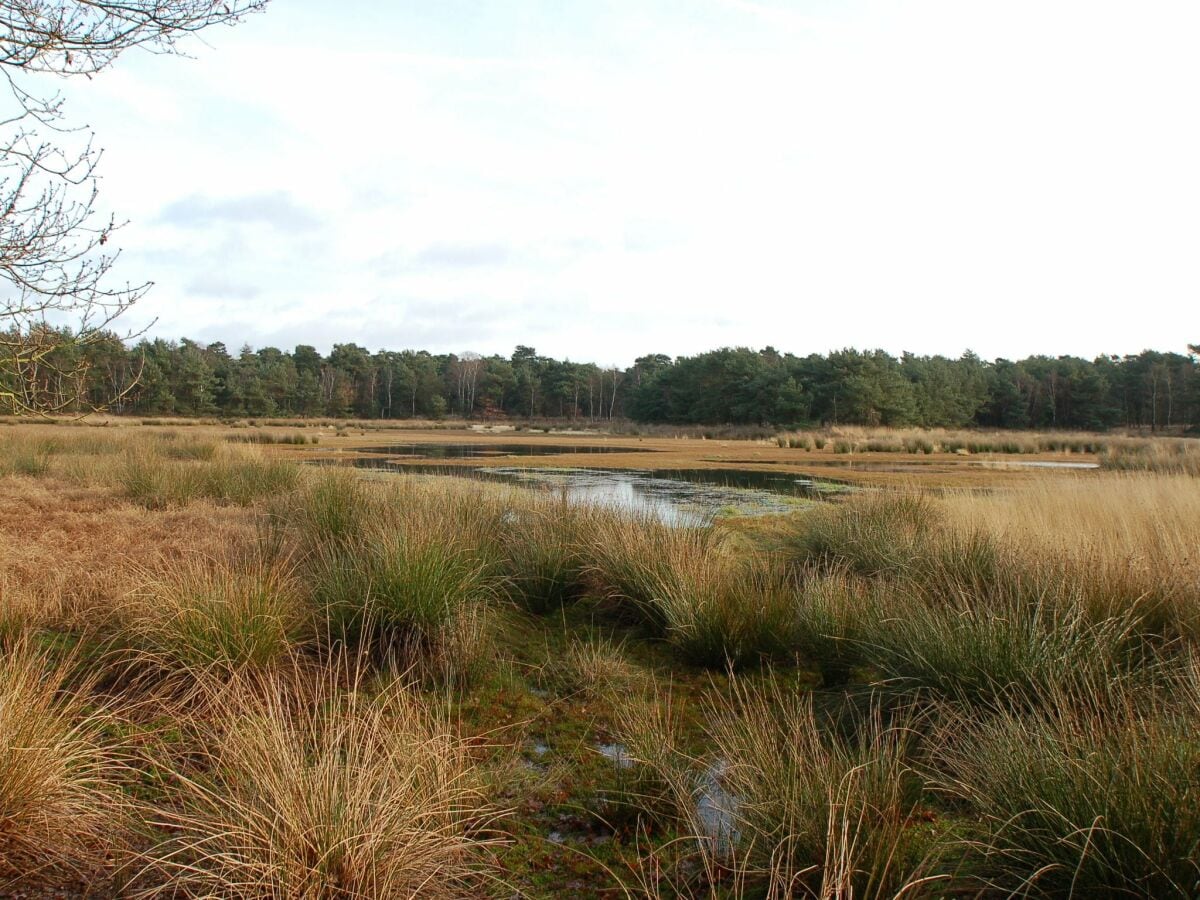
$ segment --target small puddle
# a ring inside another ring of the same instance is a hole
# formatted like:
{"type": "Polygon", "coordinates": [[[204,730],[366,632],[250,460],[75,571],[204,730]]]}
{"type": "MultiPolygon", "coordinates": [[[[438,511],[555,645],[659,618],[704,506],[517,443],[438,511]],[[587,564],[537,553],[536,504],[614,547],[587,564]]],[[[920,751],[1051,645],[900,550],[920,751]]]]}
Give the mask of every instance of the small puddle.
{"type": "Polygon", "coordinates": [[[724,857],[731,855],[740,837],[736,823],[740,808],[740,800],[725,789],[722,783],[728,768],[725,760],[718,760],[709,767],[701,777],[696,796],[696,812],[704,837],[712,842],[717,855],[724,857]]]}
{"type": "Polygon", "coordinates": [[[603,756],[611,761],[617,769],[629,769],[634,765],[634,761],[630,755],[628,749],[625,745],[618,743],[604,743],[596,745],[595,749],[603,756]]]}

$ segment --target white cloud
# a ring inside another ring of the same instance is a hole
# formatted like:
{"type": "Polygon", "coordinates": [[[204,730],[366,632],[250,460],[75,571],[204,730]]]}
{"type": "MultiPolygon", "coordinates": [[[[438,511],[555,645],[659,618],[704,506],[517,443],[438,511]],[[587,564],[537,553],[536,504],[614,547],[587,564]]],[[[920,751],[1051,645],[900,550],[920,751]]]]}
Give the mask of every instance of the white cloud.
{"type": "Polygon", "coordinates": [[[158,317],[157,334],[217,336],[231,346],[278,337],[321,345],[354,339],[506,353],[519,341],[559,355],[627,362],[643,352],[689,353],[726,343],[769,344],[803,353],[847,345],[956,354],[968,345],[986,356],[1178,348],[1190,338],[1197,287],[1200,123],[1190,112],[1199,70],[1200,7],[1168,2],[1129,16],[1123,4],[1018,2],[1001,8],[957,2],[814,4],[735,0],[680,6],[619,0],[594,9],[531,1],[473,10],[452,4],[436,12],[311,2],[283,4],[196,49],[197,60],[128,56],[94,82],[68,85],[70,108],[94,126],[105,147],[103,199],[134,222],[123,234],[122,276],[158,282],[134,316],[158,317]],[[197,302],[195,286],[230,285],[197,302]]]}

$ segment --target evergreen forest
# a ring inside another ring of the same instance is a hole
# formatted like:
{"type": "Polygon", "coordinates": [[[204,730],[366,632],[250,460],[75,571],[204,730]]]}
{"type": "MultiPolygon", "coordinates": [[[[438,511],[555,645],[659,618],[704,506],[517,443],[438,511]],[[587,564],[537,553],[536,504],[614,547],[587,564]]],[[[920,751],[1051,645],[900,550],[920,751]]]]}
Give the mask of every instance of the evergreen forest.
{"type": "Polygon", "coordinates": [[[74,358],[48,360],[36,389],[47,407],[105,408],[115,414],[238,417],[350,417],[362,419],[549,418],[589,421],[628,419],[643,423],[776,426],[843,425],[1102,430],[1119,427],[1174,431],[1200,428],[1200,346],[1189,344],[1187,353],[1147,351],[1135,355],[1082,358],[1070,356],[985,360],[970,352],[956,358],[846,349],[803,357],[773,349],[723,348],[690,356],[644,355],[626,369],[541,356],[533,347],[518,346],[509,357],[366,349],[353,343],[334,344],[328,356],[305,344],[288,351],[246,346],[234,354],[223,344],[145,339],[130,347],[113,335],[79,344],[61,340],[57,352],[74,358]]]}

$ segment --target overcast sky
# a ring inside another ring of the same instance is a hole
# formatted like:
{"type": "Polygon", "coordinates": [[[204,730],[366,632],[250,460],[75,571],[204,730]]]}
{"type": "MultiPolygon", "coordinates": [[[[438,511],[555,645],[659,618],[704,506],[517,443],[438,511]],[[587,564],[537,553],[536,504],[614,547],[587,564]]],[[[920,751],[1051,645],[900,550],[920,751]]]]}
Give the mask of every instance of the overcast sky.
{"type": "Polygon", "coordinates": [[[70,119],[89,125],[104,148],[102,202],[131,224],[120,233],[120,279],[157,285],[125,319],[131,328],[157,318],[152,335],[284,347],[354,341],[367,347],[509,354],[519,342],[552,356],[625,365],[643,353],[689,354],[724,345],[773,346],[803,354],[848,346],[955,355],[970,347],[984,357],[1179,350],[1200,338],[1200,2],[1175,3],[763,0],[338,0],[275,0],[263,14],[189,44],[193,59],[128,54],[96,79],[65,83],[70,119]]]}

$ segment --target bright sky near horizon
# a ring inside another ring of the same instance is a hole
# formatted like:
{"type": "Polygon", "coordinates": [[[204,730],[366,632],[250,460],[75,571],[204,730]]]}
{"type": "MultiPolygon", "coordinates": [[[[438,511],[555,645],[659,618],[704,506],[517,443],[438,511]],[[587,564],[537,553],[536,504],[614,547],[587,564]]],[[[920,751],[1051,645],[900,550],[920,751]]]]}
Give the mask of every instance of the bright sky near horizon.
{"type": "Polygon", "coordinates": [[[355,342],[367,347],[509,354],[518,342],[551,356],[625,366],[642,353],[690,354],[725,345],[767,346],[804,354],[848,346],[955,355],[969,348],[986,358],[1176,350],[1200,339],[1200,3],[1068,0],[834,2],[830,0],[440,0],[434,4],[373,0],[274,0],[262,14],[189,43],[190,60],[131,52],[94,80],[61,82],[71,122],[88,124],[104,149],[100,202],[131,222],[114,241],[124,249],[117,278],[157,285],[123,320],[134,329],[156,318],[151,335],[260,346],[355,342]]]}

